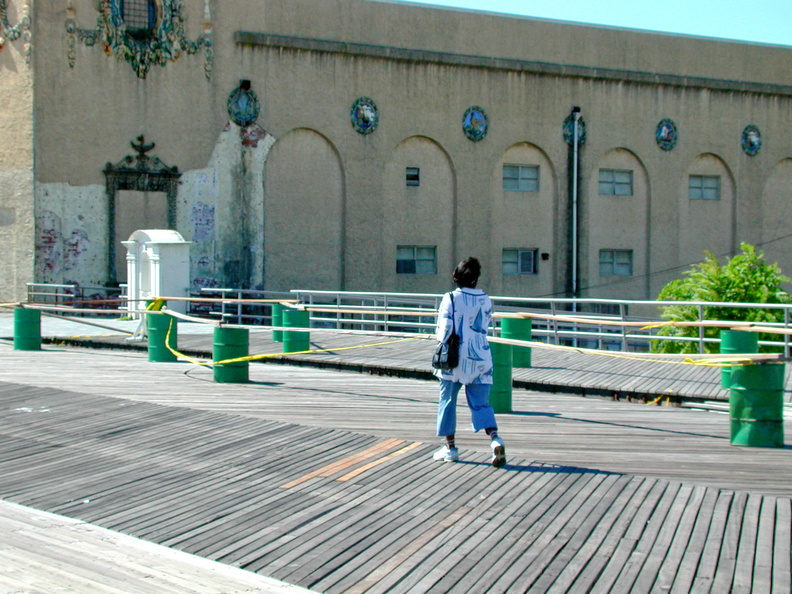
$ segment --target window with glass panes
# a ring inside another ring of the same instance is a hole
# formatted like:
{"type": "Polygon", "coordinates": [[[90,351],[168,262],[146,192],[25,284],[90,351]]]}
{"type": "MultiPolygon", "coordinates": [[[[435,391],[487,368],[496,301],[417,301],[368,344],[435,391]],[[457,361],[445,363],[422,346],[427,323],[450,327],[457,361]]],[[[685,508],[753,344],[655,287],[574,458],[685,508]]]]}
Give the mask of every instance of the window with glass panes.
{"type": "Polygon", "coordinates": [[[503,275],[534,275],[538,273],[538,266],[537,261],[538,249],[524,248],[509,248],[502,251],[502,271],[503,275]]]}
{"type": "Polygon", "coordinates": [[[633,172],[629,170],[599,169],[599,195],[606,195],[629,196],[633,195],[633,172]]]}
{"type": "Polygon", "coordinates": [[[720,200],[720,176],[689,175],[689,198],[703,200],[720,200]]]}
{"type": "Polygon", "coordinates": [[[157,13],[157,8],[155,0],[121,0],[120,3],[121,16],[128,33],[133,36],[145,36],[150,35],[154,28],[156,23],[157,13]]]}
{"type": "Polygon", "coordinates": [[[417,167],[406,167],[406,186],[420,186],[420,169],[417,167]]]}
{"type": "Polygon", "coordinates": [[[503,170],[502,187],[504,191],[527,192],[539,192],[539,166],[529,165],[503,164],[503,170]]]}
{"type": "Polygon", "coordinates": [[[631,276],[633,272],[633,250],[602,249],[599,254],[600,276],[631,276]]]}
{"type": "Polygon", "coordinates": [[[437,274],[436,257],[436,247],[432,246],[397,246],[397,263],[396,270],[397,274],[437,274]]]}

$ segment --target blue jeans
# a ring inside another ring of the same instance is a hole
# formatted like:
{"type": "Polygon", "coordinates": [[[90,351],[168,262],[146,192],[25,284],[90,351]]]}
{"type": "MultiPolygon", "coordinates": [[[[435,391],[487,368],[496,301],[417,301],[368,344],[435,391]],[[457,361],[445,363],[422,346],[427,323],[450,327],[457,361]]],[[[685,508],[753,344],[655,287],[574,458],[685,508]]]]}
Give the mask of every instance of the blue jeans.
{"type": "MultiPolygon", "coordinates": [[[[494,412],[489,403],[490,384],[467,384],[465,388],[467,403],[471,411],[472,419],[472,427],[474,431],[490,428],[497,428],[494,412]]],[[[456,407],[458,394],[463,384],[456,382],[440,379],[440,396],[437,419],[437,435],[442,437],[454,435],[456,431],[456,407]]]]}

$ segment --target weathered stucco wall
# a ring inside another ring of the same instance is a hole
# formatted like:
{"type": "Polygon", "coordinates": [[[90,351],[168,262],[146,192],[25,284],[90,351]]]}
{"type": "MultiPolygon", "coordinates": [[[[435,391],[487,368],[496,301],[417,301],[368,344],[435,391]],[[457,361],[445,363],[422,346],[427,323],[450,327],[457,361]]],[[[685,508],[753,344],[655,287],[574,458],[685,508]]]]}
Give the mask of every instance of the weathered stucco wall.
{"type": "MultiPolygon", "coordinates": [[[[0,302],[18,301],[25,297],[26,283],[34,281],[33,249],[34,245],[33,185],[33,106],[32,77],[27,57],[27,36],[23,34],[15,40],[6,39],[0,50],[0,146],[0,255],[0,302]]],[[[8,5],[7,21],[13,26],[18,26],[24,15],[23,6],[13,0],[8,5]]],[[[0,30],[0,37],[10,37],[0,30]]]]}
{"type": "MultiPolygon", "coordinates": [[[[210,3],[214,57],[208,78],[202,51],[151,67],[145,78],[100,47],[76,43],[71,66],[63,5],[36,2],[34,15],[35,125],[39,279],[101,284],[108,243],[104,167],[132,153],[130,142],[140,135],[157,146],[149,153],[181,172],[175,210],[176,227],[191,245],[191,287],[240,286],[281,290],[311,288],[437,292],[448,288],[450,271],[461,256],[478,255],[486,265],[482,282],[492,294],[563,295],[569,276],[569,149],[561,129],[573,106],[579,106],[587,126],[580,167],[580,287],[590,296],[650,297],[708,250],[726,254],[741,242],[773,241],[771,254],[792,264],[792,246],[773,230],[781,228],[772,213],[787,199],[792,148],[792,88],[788,80],[792,50],[364,0],[239,0],[210,3]],[[406,245],[437,247],[437,275],[396,274],[396,249],[406,245]],[[228,121],[227,100],[243,79],[249,81],[262,107],[254,125],[240,127],[228,121]],[[502,275],[502,249],[533,248],[546,255],[534,276],[502,275]],[[597,193],[599,168],[625,168],[634,171],[635,194],[628,197],[603,197],[597,193]],[[503,192],[502,169],[508,163],[540,166],[540,192],[503,192]],[[634,253],[633,276],[616,279],[600,276],[599,255],[601,249],[630,249],[634,253]],[[723,195],[717,203],[691,202],[686,191],[690,174],[721,175],[723,195]],[[380,122],[372,134],[356,133],[350,122],[351,103],[364,95],[376,101],[380,122]],[[481,106],[489,117],[489,133],[477,143],[465,138],[461,117],[470,106],[481,106]],[[664,118],[674,119],[680,136],[673,150],[661,150],[656,141],[657,124],[664,118]],[[741,134],[749,123],[761,129],[763,142],[760,153],[749,157],[741,147],[741,134]],[[421,168],[421,186],[405,186],[405,167],[421,168]]],[[[186,36],[194,40],[203,32],[203,2],[183,3],[186,36]]],[[[0,212],[0,239],[13,228],[15,249],[26,249],[18,216],[0,212]]],[[[94,0],[74,0],[77,25],[92,28],[98,17],[94,0]]],[[[0,106],[0,117],[16,121],[10,111],[0,106]]]]}

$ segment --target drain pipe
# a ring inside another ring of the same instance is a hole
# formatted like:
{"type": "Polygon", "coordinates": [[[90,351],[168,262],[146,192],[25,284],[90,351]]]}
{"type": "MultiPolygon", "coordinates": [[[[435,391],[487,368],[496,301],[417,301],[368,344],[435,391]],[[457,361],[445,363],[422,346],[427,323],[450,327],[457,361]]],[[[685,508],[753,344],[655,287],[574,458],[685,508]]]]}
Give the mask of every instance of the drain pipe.
{"type": "MultiPolygon", "coordinates": [[[[578,296],[578,179],[579,157],[579,129],[580,107],[575,106],[572,110],[572,127],[573,147],[572,180],[572,297],[576,299],[578,296]]],[[[577,304],[573,302],[573,311],[577,311],[577,304]]]]}

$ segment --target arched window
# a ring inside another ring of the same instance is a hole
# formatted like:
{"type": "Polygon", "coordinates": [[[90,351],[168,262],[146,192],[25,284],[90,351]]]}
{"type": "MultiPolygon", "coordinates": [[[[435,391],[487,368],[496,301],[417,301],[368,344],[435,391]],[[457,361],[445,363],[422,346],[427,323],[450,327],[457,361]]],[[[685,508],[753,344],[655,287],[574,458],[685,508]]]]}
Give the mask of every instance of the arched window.
{"type": "Polygon", "coordinates": [[[145,39],[150,38],[153,34],[157,21],[158,12],[156,0],[120,0],[120,7],[121,17],[126,27],[127,33],[132,37],[138,39],[145,39]]]}

